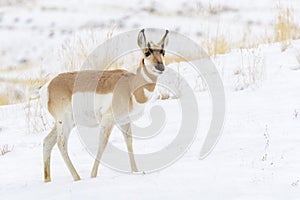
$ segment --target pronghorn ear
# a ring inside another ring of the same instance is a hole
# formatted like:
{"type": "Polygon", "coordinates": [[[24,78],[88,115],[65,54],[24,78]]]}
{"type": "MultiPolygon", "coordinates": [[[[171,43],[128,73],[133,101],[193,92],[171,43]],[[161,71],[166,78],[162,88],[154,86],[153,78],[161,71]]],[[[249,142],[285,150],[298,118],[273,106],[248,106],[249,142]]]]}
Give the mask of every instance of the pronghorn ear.
{"type": "Polygon", "coordinates": [[[164,35],[160,41],[159,41],[158,45],[162,47],[163,48],[168,44],[168,40],[167,36],[169,32],[167,29],[164,35]]]}
{"type": "Polygon", "coordinates": [[[138,46],[142,49],[146,48],[146,38],[144,33],[144,29],[143,29],[139,32],[137,40],[138,46]]]}

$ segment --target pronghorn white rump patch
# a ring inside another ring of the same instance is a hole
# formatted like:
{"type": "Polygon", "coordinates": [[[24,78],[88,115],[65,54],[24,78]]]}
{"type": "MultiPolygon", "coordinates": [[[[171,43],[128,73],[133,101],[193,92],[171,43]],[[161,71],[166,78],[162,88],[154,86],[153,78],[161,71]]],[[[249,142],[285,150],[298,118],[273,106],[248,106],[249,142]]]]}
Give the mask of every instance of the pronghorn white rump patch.
{"type": "Polygon", "coordinates": [[[39,93],[41,101],[41,103],[44,109],[45,108],[47,110],[48,110],[49,94],[48,89],[49,83],[50,85],[51,80],[49,81],[44,85],[40,88],[39,93]]]}

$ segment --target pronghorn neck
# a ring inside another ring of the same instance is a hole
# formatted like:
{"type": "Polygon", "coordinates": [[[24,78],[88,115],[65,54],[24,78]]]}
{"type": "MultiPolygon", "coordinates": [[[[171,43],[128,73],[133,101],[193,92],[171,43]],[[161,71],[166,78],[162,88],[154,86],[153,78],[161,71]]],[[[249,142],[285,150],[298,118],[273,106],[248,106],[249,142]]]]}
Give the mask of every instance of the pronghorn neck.
{"type": "Polygon", "coordinates": [[[149,73],[148,69],[147,68],[144,63],[144,59],[142,59],[136,73],[136,75],[134,78],[133,84],[129,87],[131,87],[132,94],[134,95],[136,102],[141,103],[145,103],[150,100],[153,92],[155,88],[157,80],[158,77],[153,74],[149,73]]]}

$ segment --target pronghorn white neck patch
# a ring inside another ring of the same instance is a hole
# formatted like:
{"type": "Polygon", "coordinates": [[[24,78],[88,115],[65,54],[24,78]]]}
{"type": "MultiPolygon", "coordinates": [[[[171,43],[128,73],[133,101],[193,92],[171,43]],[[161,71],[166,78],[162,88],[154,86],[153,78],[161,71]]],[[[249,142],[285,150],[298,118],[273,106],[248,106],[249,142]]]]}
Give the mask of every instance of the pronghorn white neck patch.
{"type": "Polygon", "coordinates": [[[153,83],[153,81],[149,78],[151,77],[148,77],[145,73],[143,66],[141,69],[142,78],[143,77],[145,81],[149,83],[153,83]]]}

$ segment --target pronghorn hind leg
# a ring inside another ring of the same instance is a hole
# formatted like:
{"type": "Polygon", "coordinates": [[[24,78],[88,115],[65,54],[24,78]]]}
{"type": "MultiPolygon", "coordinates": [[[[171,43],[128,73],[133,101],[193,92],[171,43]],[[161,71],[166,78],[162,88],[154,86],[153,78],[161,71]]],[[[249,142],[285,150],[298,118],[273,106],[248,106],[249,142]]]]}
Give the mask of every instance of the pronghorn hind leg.
{"type": "Polygon", "coordinates": [[[75,181],[80,180],[80,177],[77,172],[69,157],[68,152],[68,139],[71,131],[74,126],[74,124],[71,113],[69,113],[69,114],[65,116],[63,121],[59,121],[57,122],[58,140],[57,138],[58,147],[65,162],[75,181]]]}
{"type": "Polygon", "coordinates": [[[45,182],[49,182],[51,181],[50,168],[51,150],[52,151],[54,145],[56,144],[57,140],[57,131],[56,124],[53,129],[51,131],[45,138],[43,142],[43,151],[44,169],[44,180],[45,182]]]}
{"type": "Polygon", "coordinates": [[[112,118],[102,118],[100,125],[101,125],[101,131],[99,137],[99,145],[98,150],[93,167],[91,173],[91,177],[93,178],[97,176],[99,164],[100,164],[100,161],[105,149],[111,133],[113,126],[112,118]]]}
{"type": "Polygon", "coordinates": [[[135,160],[134,155],[132,143],[132,137],[131,124],[129,123],[125,125],[122,125],[121,127],[124,138],[126,142],[128,152],[130,161],[131,168],[133,172],[138,172],[138,171],[135,160]]]}

